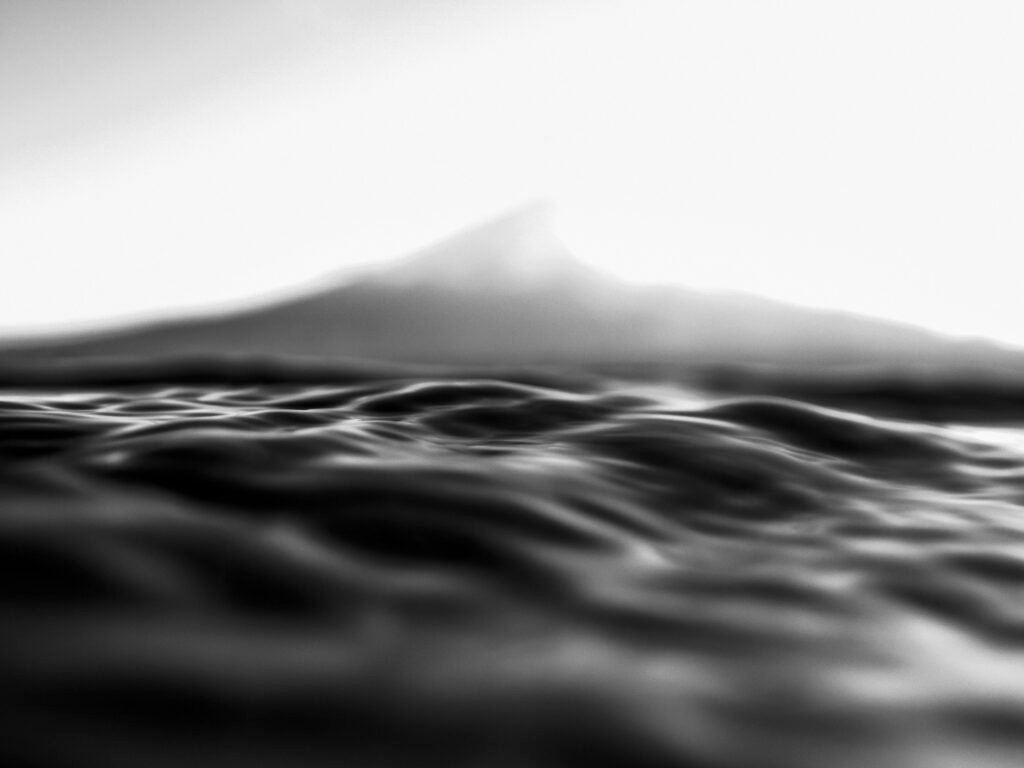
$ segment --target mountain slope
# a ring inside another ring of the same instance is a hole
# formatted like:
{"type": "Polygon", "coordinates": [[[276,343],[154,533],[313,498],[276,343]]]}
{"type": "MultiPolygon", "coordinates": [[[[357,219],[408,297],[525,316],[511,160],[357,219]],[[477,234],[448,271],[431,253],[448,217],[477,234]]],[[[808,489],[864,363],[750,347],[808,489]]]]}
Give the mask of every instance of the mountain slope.
{"type": "Polygon", "coordinates": [[[133,359],[170,355],[282,355],[330,360],[346,357],[426,362],[629,362],[654,360],[695,364],[744,363],[784,366],[853,365],[999,367],[1019,357],[990,344],[954,342],[910,326],[846,314],[807,309],[746,295],[705,293],[678,287],[644,287],[624,284],[576,260],[556,235],[547,206],[531,205],[462,233],[408,257],[309,294],[264,307],[221,316],[198,318],[10,347],[0,357],[3,362],[96,358],[133,359]]]}

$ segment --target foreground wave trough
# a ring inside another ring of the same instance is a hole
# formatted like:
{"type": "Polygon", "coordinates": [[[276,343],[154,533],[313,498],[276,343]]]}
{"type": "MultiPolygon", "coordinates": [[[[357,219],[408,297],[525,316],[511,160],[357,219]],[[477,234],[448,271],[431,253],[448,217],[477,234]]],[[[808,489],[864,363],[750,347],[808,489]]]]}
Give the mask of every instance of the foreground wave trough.
{"type": "Polygon", "coordinates": [[[7,725],[1,749],[8,764],[71,766],[561,766],[565,765],[802,767],[1020,766],[1024,738],[1024,428],[937,424],[878,418],[777,398],[717,398],[682,389],[605,383],[561,387],[467,378],[391,378],[343,385],[147,385],[0,392],[1,705],[7,725]]]}

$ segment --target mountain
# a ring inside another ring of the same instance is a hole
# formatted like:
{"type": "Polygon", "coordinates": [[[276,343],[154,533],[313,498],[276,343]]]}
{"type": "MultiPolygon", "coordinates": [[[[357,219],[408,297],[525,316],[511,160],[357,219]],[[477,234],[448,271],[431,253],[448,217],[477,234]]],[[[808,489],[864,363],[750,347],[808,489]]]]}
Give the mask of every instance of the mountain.
{"type": "Polygon", "coordinates": [[[0,349],[0,364],[15,365],[41,361],[134,360],[163,356],[279,355],[327,361],[356,357],[372,360],[455,363],[517,363],[542,362],[631,364],[651,361],[697,365],[765,365],[779,368],[829,366],[883,366],[897,369],[946,367],[993,371],[1010,365],[1021,370],[1021,355],[989,343],[952,341],[916,327],[838,312],[814,310],[738,293],[708,293],[680,287],[628,285],[577,260],[557,237],[548,205],[531,204],[454,236],[414,254],[302,295],[248,310],[17,344],[0,349]]]}

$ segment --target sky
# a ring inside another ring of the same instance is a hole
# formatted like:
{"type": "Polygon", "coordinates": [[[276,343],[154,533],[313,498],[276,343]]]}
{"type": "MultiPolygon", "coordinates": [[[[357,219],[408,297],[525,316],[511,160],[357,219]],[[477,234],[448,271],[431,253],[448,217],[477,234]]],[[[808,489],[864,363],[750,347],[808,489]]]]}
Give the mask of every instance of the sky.
{"type": "Polygon", "coordinates": [[[1024,303],[1019,299],[1024,257],[1024,4],[1015,1],[787,0],[14,0],[0,0],[0,334],[13,335],[227,306],[403,254],[528,199],[553,199],[562,236],[579,257],[635,282],[675,282],[704,289],[747,291],[801,304],[844,309],[1024,346],[1024,303]]]}

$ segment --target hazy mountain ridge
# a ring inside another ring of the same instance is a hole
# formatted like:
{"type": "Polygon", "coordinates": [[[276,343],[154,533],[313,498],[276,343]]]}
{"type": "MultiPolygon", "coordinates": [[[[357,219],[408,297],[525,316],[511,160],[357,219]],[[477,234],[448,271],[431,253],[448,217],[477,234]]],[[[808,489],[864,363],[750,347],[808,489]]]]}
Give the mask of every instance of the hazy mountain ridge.
{"type": "Polygon", "coordinates": [[[994,373],[1007,368],[1024,369],[1023,356],[990,343],[953,341],[912,326],[843,313],[802,308],[763,298],[733,293],[707,293],[677,286],[628,285],[577,260],[557,237],[548,206],[534,203],[406,257],[303,295],[262,307],[216,316],[185,319],[12,345],[3,351],[0,363],[15,364],[37,361],[236,355],[282,356],[328,360],[351,358],[445,363],[622,362],[660,361],[690,365],[850,366],[874,365],[902,368],[963,367],[994,373]]]}

